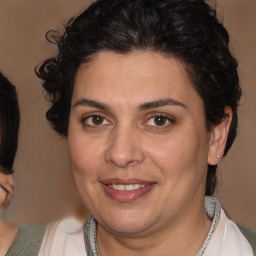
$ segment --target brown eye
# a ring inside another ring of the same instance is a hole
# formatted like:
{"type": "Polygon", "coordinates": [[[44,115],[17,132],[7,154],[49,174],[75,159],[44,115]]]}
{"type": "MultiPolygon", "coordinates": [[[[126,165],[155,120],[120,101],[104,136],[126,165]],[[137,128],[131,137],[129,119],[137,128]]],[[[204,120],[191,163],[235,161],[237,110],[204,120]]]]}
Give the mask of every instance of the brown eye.
{"type": "Polygon", "coordinates": [[[160,126],[164,126],[166,124],[167,120],[168,119],[164,116],[156,116],[155,115],[154,120],[155,125],[160,126]]]}
{"type": "Polygon", "coordinates": [[[91,117],[91,122],[95,125],[101,125],[104,121],[104,117],[96,115],[95,115],[91,117]]]}
{"type": "Polygon", "coordinates": [[[110,123],[107,119],[100,115],[93,115],[95,114],[88,116],[82,119],[82,123],[86,126],[91,127],[100,127],[107,126],[111,125],[111,121],[110,123]]]}
{"type": "Polygon", "coordinates": [[[167,128],[173,124],[174,122],[174,120],[170,117],[166,115],[162,114],[157,114],[153,116],[152,116],[143,124],[150,127],[161,128],[167,128]]]}

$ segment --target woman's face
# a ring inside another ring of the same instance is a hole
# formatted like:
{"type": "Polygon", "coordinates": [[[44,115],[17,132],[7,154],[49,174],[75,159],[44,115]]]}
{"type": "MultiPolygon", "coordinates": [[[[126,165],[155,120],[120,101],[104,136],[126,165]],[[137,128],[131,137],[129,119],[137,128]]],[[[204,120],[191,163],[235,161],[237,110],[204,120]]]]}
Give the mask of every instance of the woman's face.
{"type": "Polygon", "coordinates": [[[132,234],[144,232],[154,232],[185,220],[203,211],[208,158],[211,147],[210,143],[212,134],[207,131],[204,114],[203,102],[193,87],[183,66],[179,61],[150,51],[140,51],[125,55],[105,51],[98,53],[96,57],[89,63],[81,65],[76,77],[72,99],[68,135],[68,145],[72,170],[76,184],[83,201],[93,215],[101,225],[108,229],[119,233],[132,234]]]}
{"type": "Polygon", "coordinates": [[[2,210],[8,207],[9,204],[11,200],[13,195],[14,185],[13,176],[9,174],[5,174],[0,172],[0,209],[2,210]]]}

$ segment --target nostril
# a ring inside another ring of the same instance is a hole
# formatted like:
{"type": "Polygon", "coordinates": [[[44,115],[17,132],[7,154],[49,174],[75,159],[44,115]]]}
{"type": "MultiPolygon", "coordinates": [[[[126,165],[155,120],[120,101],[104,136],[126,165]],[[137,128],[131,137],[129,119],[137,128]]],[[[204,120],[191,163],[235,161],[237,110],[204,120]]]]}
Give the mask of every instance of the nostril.
{"type": "Polygon", "coordinates": [[[132,152],[124,154],[119,154],[116,152],[110,151],[106,153],[106,162],[107,162],[112,165],[116,166],[120,168],[127,168],[127,167],[139,164],[143,162],[145,157],[142,151],[140,152],[137,148],[137,151],[133,150],[132,152]]]}
{"type": "Polygon", "coordinates": [[[119,168],[125,168],[135,165],[139,164],[143,161],[132,160],[128,160],[124,159],[123,160],[119,159],[120,160],[114,159],[116,160],[107,160],[108,163],[119,168]]]}
{"type": "Polygon", "coordinates": [[[119,125],[118,128],[112,134],[109,138],[109,146],[106,150],[105,155],[106,162],[112,165],[116,166],[120,168],[125,168],[134,165],[138,164],[144,161],[144,154],[140,142],[139,144],[136,135],[136,133],[131,126],[125,125],[126,126],[119,125]]]}

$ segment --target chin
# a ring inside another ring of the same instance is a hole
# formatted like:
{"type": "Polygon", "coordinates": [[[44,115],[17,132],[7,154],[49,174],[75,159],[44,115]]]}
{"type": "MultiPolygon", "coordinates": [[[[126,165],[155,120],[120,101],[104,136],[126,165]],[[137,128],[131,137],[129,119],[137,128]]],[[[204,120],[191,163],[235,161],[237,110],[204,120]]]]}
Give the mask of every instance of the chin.
{"type": "Polygon", "coordinates": [[[142,233],[146,231],[153,225],[154,221],[151,214],[150,218],[149,219],[146,215],[145,217],[145,210],[143,214],[143,212],[137,213],[127,211],[122,213],[109,214],[109,215],[104,217],[104,216],[100,217],[98,222],[106,228],[111,231],[115,233],[122,234],[131,234],[129,235],[142,233]]]}
{"type": "Polygon", "coordinates": [[[126,235],[134,235],[146,232],[148,229],[148,225],[144,225],[143,223],[135,223],[137,222],[129,223],[118,223],[114,222],[116,223],[104,223],[104,226],[109,230],[115,233],[126,235]]]}

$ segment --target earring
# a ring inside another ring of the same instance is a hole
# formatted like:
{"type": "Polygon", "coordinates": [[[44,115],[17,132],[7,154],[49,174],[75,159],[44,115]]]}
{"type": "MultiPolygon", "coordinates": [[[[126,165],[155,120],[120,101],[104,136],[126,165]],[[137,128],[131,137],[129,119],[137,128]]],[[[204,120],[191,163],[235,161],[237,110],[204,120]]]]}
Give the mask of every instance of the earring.
{"type": "Polygon", "coordinates": [[[217,158],[218,158],[219,160],[220,156],[217,152],[216,157],[217,158]]]}

